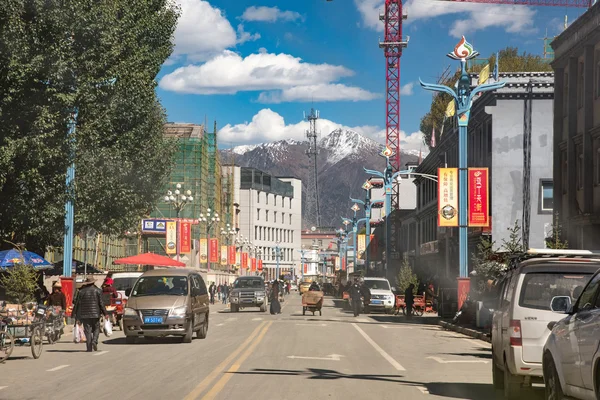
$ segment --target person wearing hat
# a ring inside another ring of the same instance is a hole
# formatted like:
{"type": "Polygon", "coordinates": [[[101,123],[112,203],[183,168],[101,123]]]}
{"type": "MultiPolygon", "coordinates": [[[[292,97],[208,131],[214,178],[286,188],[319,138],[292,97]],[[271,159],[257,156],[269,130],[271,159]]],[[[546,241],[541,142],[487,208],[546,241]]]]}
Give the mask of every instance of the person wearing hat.
{"type": "Polygon", "coordinates": [[[108,316],[103,302],[101,289],[95,286],[95,279],[89,276],[83,283],[74,306],[73,314],[77,321],[81,321],[85,332],[87,352],[98,351],[98,342],[100,331],[100,315],[108,316]]]}
{"type": "Polygon", "coordinates": [[[54,281],[52,285],[52,293],[48,297],[48,306],[61,306],[62,310],[66,310],[66,297],[64,293],[62,293],[62,286],[60,281],[54,281]]]}

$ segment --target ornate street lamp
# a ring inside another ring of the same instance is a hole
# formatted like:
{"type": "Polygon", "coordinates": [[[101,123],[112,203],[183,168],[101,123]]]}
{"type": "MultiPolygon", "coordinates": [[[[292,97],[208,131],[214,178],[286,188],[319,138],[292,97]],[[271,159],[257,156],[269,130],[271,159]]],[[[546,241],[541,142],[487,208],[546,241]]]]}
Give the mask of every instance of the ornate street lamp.
{"type": "Polygon", "coordinates": [[[184,191],[181,184],[177,183],[174,191],[168,190],[164,197],[164,201],[169,204],[175,209],[176,213],[176,235],[177,239],[176,250],[176,257],[179,262],[180,256],[180,233],[179,226],[180,222],[179,220],[181,211],[184,209],[187,204],[193,202],[193,198],[191,190],[184,191]]]}
{"type": "Polygon", "coordinates": [[[220,222],[220,218],[218,213],[212,214],[212,210],[208,207],[205,214],[201,213],[199,219],[198,217],[198,221],[201,225],[202,223],[206,224],[207,248],[207,268],[210,272],[211,263],[210,259],[211,255],[210,248],[210,232],[213,225],[220,222]]]}

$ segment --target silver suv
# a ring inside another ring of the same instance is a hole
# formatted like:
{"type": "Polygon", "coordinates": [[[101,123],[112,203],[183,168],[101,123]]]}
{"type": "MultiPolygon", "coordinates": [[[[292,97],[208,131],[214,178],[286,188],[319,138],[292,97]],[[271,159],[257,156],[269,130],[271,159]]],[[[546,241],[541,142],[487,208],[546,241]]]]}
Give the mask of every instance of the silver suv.
{"type": "Polygon", "coordinates": [[[237,312],[241,309],[249,307],[259,307],[262,312],[267,312],[267,299],[264,278],[257,276],[243,276],[236,279],[233,285],[233,289],[230,294],[230,308],[231,312],[237,312]]]}

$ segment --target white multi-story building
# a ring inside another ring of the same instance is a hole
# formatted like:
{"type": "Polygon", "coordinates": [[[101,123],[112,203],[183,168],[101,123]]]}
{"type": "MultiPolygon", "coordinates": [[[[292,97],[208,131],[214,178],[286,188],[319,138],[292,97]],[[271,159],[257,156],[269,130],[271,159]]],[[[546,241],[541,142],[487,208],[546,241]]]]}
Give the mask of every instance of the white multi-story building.
{"type": "MultiPolygon", "coordinates": [[[[244,251],[249,252],[250,256],[262,260],[263,270],[266,279],[274,279],[276,275],[277,259],[279,259],[280,275],[298,275],[300,268],[300,259],[298,255],[301,248],[301,225],[302,217],[301,212],[302,184],[299,179],[290,177],[275,177],[254,168],[233,166],[224,166],[223,170],[227,173],[233,173],[234,187],[234,203],[238,204],[239,213],[236,220],[236,228],[239,229],[236,242],[244,247],[244,251]],[[279,258],[276,254],[279,247],[279,258]]],[[[253,272],[241,270],[241,274],[250,274],[253,272]]]]}

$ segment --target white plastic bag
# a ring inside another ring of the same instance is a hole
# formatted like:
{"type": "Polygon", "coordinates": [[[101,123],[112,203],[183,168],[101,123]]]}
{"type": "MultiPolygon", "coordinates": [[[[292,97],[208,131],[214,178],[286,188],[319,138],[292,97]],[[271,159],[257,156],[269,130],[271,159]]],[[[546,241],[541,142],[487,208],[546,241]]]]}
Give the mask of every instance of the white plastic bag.
{"type": "Polygon", "coordinates": [[[113,332],[112,325],[109,319],[105,319],[104,322],[104,334],[108,337],[110,337],[111,336],[113,332]]]}
{"type": "Polygon", "coordinates": [[[73,342],[76,343],[80,343],[81,341],[81,329],[79,324],[75,324],[73,328],[73,342]]]}

